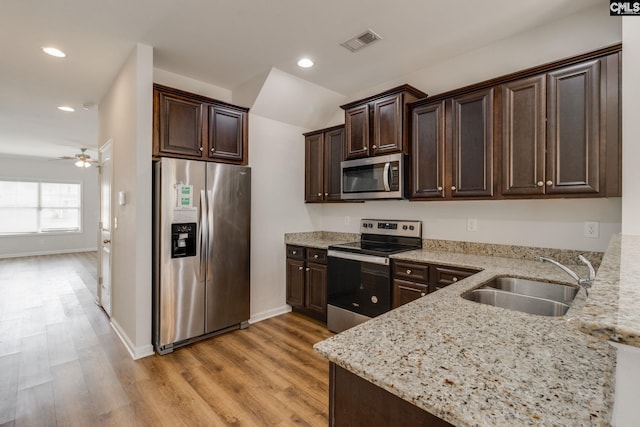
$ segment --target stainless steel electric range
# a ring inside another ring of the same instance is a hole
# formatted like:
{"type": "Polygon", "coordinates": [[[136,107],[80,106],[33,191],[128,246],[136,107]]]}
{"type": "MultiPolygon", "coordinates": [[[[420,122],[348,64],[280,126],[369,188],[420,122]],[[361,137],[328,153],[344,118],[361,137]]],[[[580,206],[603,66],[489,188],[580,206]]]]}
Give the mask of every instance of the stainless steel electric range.
{"type": "Polygon", "coordinates": [[[327,322],[328,329],[334,332],[341,332],[390,310],[391,306],[392,287],[390,254],[422,248],[422,229],[420,221],[362,219],[360,227],[361,241],[332,245],[328,247],[327,322]]]}

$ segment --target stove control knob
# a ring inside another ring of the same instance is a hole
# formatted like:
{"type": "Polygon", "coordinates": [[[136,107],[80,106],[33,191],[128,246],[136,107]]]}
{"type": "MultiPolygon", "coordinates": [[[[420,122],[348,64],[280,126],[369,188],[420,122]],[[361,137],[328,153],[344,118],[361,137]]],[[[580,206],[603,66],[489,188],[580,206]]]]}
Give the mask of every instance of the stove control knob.
{"type": "Polygon", "coordinates": [[[408,269],[406,270],[406,274],[411,275],[412,274],[412,270],[408,269]]]}
{"type": "Polygon", "coordinates": [[[407,225],[403,225],[402,229],[403,227],[403,230],[407,230],[408,229],[407,225]]]}
{"type": "Polygon", "coordinates": [[[377,295],[376,297],[375,295],[371,297],[371,302],[375,304],[379,302],[378,301],[377,295]]]}
{"type": "Polygon", "coordinates": [[[409,227],[410,230],[414,230],[415,227],[412,225],[410,226],[409,227]]]}

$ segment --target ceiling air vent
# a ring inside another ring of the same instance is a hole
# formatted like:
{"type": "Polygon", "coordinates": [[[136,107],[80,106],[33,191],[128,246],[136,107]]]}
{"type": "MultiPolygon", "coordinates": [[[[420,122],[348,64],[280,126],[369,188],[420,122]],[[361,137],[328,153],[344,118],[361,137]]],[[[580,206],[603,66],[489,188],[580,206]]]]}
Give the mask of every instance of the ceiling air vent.
{"type": "Polygon", "coordinates": [[[341,45],[352,52],[356,52],[364,47],[369,45],[374,42],[382,38],[370,29],[365,32],[353,38],[341,43],[341,45]]]}

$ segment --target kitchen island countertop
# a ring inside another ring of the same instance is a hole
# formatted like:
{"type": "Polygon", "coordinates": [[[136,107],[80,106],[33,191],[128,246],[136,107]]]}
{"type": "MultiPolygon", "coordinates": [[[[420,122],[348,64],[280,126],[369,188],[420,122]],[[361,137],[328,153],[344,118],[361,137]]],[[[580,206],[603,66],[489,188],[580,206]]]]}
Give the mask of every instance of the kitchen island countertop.
{"type": "MultiPolygon", "coordinates": [[[[579,331],[580,317],[586,302],[585,292],[581,290],[565,316],[556,318],[532,315],[468,301],[460,297],[463,292],[479,286],[494,277],[506,275],[571,284],[564,272],[549,264],[528,260],[423,250],[415,250],[391,256],[395,259],[461,267],[483,270],[474,275],[316,344],[314,349],[330,361],[413,404],[455,425],[465,426],[488,425],[609,425],[612,413],[616,356],[615,349],[596,337],[579,331]]],[[[579,266],[571,266],[584,276],[585,270],[579,266]]]]}

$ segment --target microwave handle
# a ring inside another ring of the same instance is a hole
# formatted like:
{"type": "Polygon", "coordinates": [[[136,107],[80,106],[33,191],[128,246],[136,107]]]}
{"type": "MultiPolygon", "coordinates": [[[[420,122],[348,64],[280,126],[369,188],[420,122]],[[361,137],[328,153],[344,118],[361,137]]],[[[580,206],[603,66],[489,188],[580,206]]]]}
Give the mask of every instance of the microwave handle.
{"type": "Polygon", "coordinates": [[[390,191],[390,162],[386,162],[384,167],[383,174],[383,180],[385,191],[388,192],[390,191]]]}

